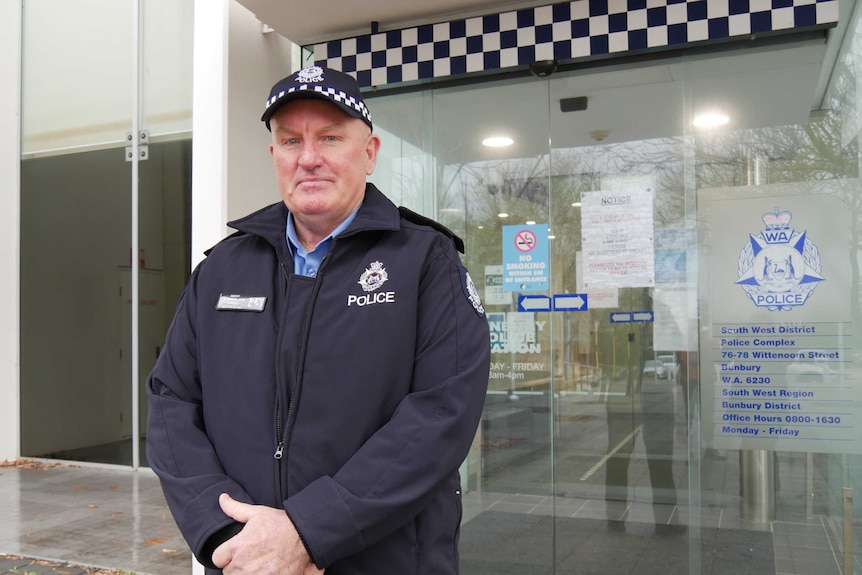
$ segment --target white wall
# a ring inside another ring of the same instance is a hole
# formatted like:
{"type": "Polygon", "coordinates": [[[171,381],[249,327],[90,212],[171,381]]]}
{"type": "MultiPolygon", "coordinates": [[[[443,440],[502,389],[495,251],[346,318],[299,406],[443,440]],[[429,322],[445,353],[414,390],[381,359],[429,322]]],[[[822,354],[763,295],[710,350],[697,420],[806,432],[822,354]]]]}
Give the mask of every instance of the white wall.
{"type": "Polygon", "coordinates": [[[299,48],[275,32],[262,34],[260,21],[249,11],[236,2],[231,2],[229,35],[228,122],[228,219],[238,218],[269,204],[280,200],[272,159],[269,153],[270,133],[260,119],[272,85],[299,68],[299,48]]]}
{"type": "Polygon", "coordinates": [[[19,347],[18,342],[19,320],[19,251],[20,123],[20,70],[21,2],[0,2],[0,63],[0,126],[0,207],[0,267],[3,271],[3,280],[0,284],[0,461],[17,458],[19,454],[20,423],[19,398],[19,347]]]}
{"type": "Polygon", "coordinates": [[[192,200],[191,265],[196,265],[203,257],[203,252],[225,235],[225,222],[227,210],[227,94],[228,14],[231,0],[195,0],[194,21],[193,96],[192,200]]]}
{"type": "Polygon", "coordinates": [[[228,234],[227,222],[279,200],[273,166],[268,151],[269,133],[260,121],[262,110],[272,84],[296,69],[292,61],[298,62],[298,51],[292,43],[274,33],[264,34],[260,23],[253,14],[233,0],[196,0],[195,9],[193,168],[192,264],[199,262],[204,251],[228,234]]]}

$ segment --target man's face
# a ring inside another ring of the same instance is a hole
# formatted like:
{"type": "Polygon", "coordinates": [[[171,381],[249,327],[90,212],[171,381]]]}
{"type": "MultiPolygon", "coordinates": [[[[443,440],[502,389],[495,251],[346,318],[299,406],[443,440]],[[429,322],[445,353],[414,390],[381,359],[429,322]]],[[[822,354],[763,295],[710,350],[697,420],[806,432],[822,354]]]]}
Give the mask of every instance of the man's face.
{"type": "Polygon", "coordinates": [[[320,99],[301,99],[289,103],[275,113],[270,122],[272,134],[271,154],[274,160],[279,186],[283,200],[299,225],[317,231],[330,226],[329,232],[358,207],[364,197],[366,177],[374,171],[380,140],[363,121],[350,117],[335,105],[320,99]]]}

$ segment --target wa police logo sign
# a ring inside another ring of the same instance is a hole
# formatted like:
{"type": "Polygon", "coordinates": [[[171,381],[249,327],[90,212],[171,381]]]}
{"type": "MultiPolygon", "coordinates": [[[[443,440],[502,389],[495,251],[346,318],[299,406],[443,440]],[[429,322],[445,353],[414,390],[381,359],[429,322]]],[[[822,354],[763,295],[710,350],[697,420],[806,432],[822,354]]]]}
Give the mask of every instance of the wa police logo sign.
{"type": "Polygon", "coordinates": [[[786,311],[798,306],[803,306],[818,284],[822,281],[820,253],[816,246],[807,236],[807,232],[798,232],[789,227],[793,215],[788,211],[780,211],[777,207],[774,212],[766,212],[762,217],[765,227],[758,235],[750,235],[750,239],[740,252],[738,260],[738,283],[757,307],[764,307],[771,311],[786,311]]]}

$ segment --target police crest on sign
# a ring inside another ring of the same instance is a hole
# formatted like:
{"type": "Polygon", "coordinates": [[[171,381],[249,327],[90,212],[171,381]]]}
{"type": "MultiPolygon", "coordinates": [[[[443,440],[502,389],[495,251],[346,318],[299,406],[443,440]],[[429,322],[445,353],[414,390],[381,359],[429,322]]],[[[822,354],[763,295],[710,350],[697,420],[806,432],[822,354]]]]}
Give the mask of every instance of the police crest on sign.
{"type": "Polygon", "coordinates": [[[738,279],[735,283],[741,286],[756,306],[766,308],[771,311],[786,311],[798,306],[803,306],[816,287],[824,278],[820,273],[822,267],[818,247],[807,237],[807,232],[798,232],[789,227],[793,214],[787,210],[781,211],[776,207],[774,211],[765,213],[762,218],[766,228],[757,235],[752,235],[739,254],[738,263],[738,279]]]}

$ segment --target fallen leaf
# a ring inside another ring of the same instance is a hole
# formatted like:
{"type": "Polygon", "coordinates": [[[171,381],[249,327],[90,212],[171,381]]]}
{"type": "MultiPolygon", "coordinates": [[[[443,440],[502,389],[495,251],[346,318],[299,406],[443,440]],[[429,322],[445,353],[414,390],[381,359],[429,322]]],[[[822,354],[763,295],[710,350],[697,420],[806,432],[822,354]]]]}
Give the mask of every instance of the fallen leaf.
{"type": "Polygon", "coordinates": [[[154,539],[150,539],[145,541],[146,546],[147,545],[160,544],[165,542],[165,540],[160,538],[156,538],[154,539]]]}

